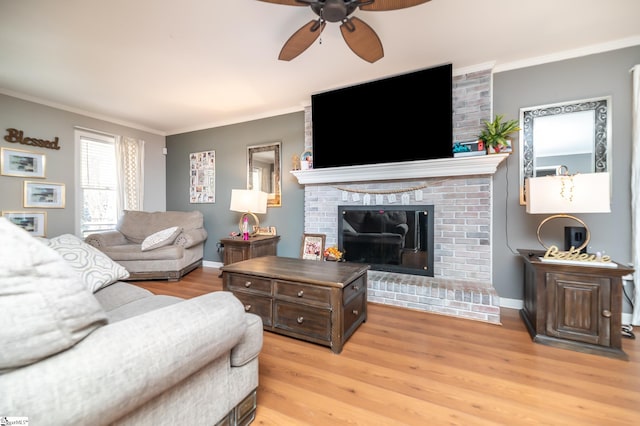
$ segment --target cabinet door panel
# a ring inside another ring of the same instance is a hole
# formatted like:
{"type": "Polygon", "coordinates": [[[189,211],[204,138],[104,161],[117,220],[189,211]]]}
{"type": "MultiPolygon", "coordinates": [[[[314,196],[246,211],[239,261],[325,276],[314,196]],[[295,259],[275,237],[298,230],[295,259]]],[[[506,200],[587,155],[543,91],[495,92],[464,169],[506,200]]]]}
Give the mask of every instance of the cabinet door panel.
{"type": "Polygon", "coordinates": [[[610,296],[611,283],[609,279],[576,274],[548,273],[547,282],[548,287],[547,334],[553,336],[588,343],[607,346],[610,344],[610,319],[611,315],[610,296]]]}

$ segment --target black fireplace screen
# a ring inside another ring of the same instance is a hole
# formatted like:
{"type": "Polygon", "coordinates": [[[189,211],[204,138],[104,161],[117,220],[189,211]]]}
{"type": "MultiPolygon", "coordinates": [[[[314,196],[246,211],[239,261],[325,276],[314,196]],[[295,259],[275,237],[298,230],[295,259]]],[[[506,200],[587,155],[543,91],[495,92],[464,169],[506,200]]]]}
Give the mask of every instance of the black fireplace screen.
{"type": "Polygon", "coordinates": [[[432,205],[394,207],[386,206],[338,206],[338,245],[346,261],[370,264],[372,269],[384,271],[433,276],[433,241],[434,227],[433,214],[434,210],[432,205]]]}

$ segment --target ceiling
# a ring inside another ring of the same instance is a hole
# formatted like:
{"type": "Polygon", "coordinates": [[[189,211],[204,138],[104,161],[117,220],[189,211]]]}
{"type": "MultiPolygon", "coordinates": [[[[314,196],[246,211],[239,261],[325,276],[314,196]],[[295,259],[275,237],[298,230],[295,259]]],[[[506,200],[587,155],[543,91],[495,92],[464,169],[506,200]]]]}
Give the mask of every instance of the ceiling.
{"type": "Polygon", "coordinates": [[[319,40],[291,62],[277,60],[281,47],[296,30],[317,17],[308,7],[285,6],[254,0],[102,0],[0,0],[0,92],[164,135],[209,128],[302,110],[314,93],[451,62],[456,74],[491,67],[496,71],[640,44],[640,0],[538,0],[529,2],[509,0],[434,0],[412,8],[381,12],[357,11],[353,13],[375,29],[384,47],[384,57],[371,65],[350,51],[340,34],[339,23],[328,23],[319,40]]]}

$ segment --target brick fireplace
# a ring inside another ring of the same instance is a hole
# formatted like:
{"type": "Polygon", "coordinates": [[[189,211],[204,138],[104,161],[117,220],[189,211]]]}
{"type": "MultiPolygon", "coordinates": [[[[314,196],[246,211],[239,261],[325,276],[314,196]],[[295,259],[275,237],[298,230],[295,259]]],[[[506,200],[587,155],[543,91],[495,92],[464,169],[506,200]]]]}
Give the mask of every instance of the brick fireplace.
{"type": "MultiPolygon", "coordinates": [[[[508,154],[409,162],[306,170],[291,172],[305,188],[305,232],[326,234],[326,246],[338,245],[338,205],[386,205],[391,208],[406,205],[434,205],[434,277],[370,270],[368,274],[368,301],[499,324],[500,320],[499,298],[492,284],[492,175],[508,154]]],[[[490,116],[490,69],[454,76],[453,86],[454,108],[454,139],[469,140],[479,133],[483,121],[490,116]]],[[[311,149],[311,111],[309,107],[305,111],[305,149],[311,149]]]]}

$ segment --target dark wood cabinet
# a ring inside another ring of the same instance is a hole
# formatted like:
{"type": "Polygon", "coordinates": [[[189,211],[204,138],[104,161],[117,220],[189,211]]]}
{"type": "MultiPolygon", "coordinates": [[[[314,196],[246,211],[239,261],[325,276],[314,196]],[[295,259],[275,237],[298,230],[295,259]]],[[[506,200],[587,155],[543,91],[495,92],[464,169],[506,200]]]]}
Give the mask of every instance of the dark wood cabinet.
{"type": "Polygon", "coordinates": [[[281,236],[255,236],[243,241],[241,237],[221,239],[221,242],[224,247],[223,262],[225,266],[230,264],[257,257],[266,256],[277,255],[277,245],[281,236]]]}
{"type": "Polygon", "coordinates": [[[545,252],[528,250],[519,250],[524,262],[524,305],[520,314],[533,340],[537,342],[557,347],[623,359],[629,359],[622,349],[621,329],[622,301],[622,277],[633,272],[632,269],[616,263],[616,267],[594,266],[589,265],[545,262],[540,259],[545,252]]]}

